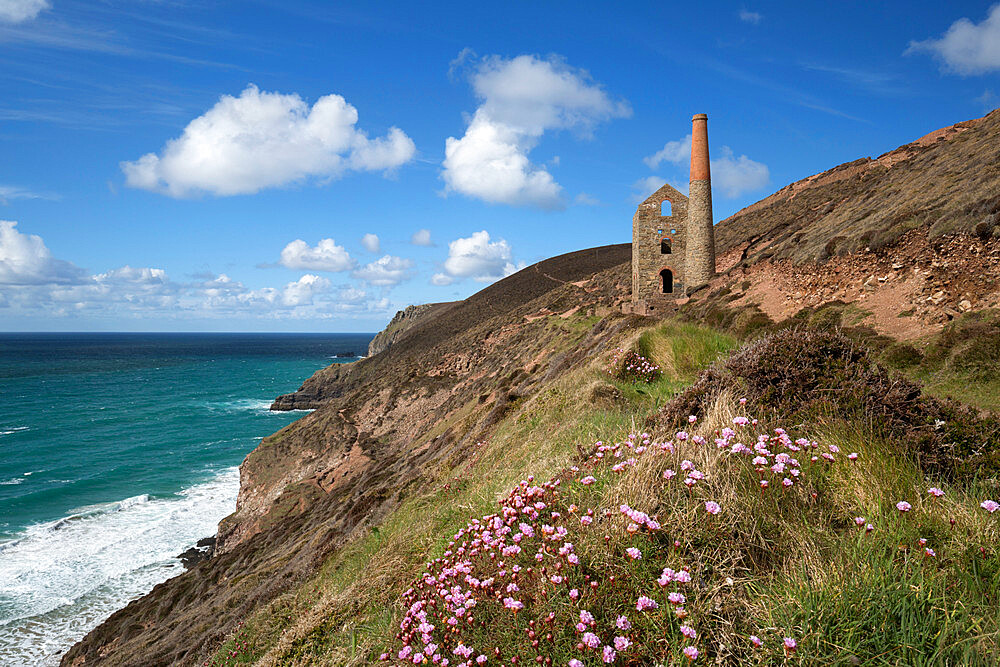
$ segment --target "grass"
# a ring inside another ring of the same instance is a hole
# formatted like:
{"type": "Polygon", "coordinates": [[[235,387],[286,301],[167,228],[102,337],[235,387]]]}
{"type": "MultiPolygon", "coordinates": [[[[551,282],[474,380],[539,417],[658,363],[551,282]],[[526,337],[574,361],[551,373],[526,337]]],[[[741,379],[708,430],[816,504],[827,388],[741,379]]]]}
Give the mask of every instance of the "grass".
{"type": "MultiPolygon", "coordinates": [[[[402,646],[396,637],[406,606],[399,599],[426,571],[439,572],[429,561],[455,552],[452,537],[472,519],[493,514],[523,479],[560,479],[545,499],[565,527],[582,565],[572,567],[548,551],[548,568],[558,562],[567,582],[553,587],[537,575],[523,574],[520,591],[504,591],[498,598],[518,596],[527,607],[516,615],[488,594],[475,609],[476,622],[461,635],[471,645],[496,648],[504,657],[544,655],[563,666],[573,657],[598,665],[598,654],[577,647],[583,635],[574,628],[582,608],[595,615],[592,631],[609,647],[613,635],[630,637],[633,646],[619,652],[617,664],[681,663],[685,646],[698,647],[703,659],[728,664],[995,664],[1000,658],[996,609],[1000,603],[1000,513],[989,515],[977,505],[996,491],[989,479],[950,486],[928,478],[910,454],[867,424],[835,419],[784,425],[792,435],[839,449],[834,463],[802,461],[802,476],[786,490],[772,473],[762,473],[744,456],[731,456],[711,441],[746,410],[730,390],[717,395],[692,431],[708,441],[679,440],[674,432],[653,432],[649,443],[672,441],[674,451],[631,454],[647,417],[689,385],[700,371],[736,347],[735,339],[706,328],[669,322],[643,332],[631,342],[664,370],[656,383],[628,383],[611,380],[601,358],[551,383],[510,413],[468,459],[429,473],[428,490],[404,501],[387,519],[330,556],[311,580],[255,613],[213,657],[211,664],[371,664],[384,650],[395,656],[402,646]],[[663,529],[630,533],[622,505],[656,516],[663,529]],[[588,404],[586,390],[596,383],[614,384],[623,400],[598,407],[588,404]],[[699,635],[687,642],[665,594],[684,592],[686,619],[699,635]],[[662,588],[655,583],[663,568],[688,568],[694,581],[662,588]],[[708,476],[690,489],[681,484],[683,460],[708,476]],[[635,612],[636,599],[644,593],[659,602],[659,609],[635,612]],[[627,633],[612,627],[619,614],[634,624],[627,633]],[[925,489],[935,483],[947,491],[943,498],[931,499],[925,489]],[[593,525],[584,530],[576,517],[592,509],[593,525]],[[795,638],[799,647],[790,654],[782,646],[783,637],[795,638]],[[709,517],[704,502],[719,502],[721,514],[709,517]],[[869,534],[854,524],[856,515],[875,526],[869,534]],[[937,551],[935,558],[923,557],[921,538],[937,551]],[[594,442],[604,443],[606,460],[594,458],[594,442]],[[906,499],[913,507],[902,515],[894,503],[906,499]],[[635,457],[636,462],[617,471],[611,465],[635,457]],[[767,492],[759,487],[763,475],[774,477],[767,492]],[[754,649],[749,635],[761,636],[765,646],[754,649]],[[627,556],[629,546],[643,553],[638,561],[627,556]],[[594,477],[594,484],[579,483],[584,474],[594,477]],[[681,476],[664,480],[667,468],[681,476]]],[[[497,576],[496,560],[473,559],[477,577],[497,576]]],[[[753,445],[752,432],[771,432],[777,422],[748,429],[742,442],[753,445]]],[[[524,568],[535,564],[529,557],[541,542],[525,539],[524,568]]]]}

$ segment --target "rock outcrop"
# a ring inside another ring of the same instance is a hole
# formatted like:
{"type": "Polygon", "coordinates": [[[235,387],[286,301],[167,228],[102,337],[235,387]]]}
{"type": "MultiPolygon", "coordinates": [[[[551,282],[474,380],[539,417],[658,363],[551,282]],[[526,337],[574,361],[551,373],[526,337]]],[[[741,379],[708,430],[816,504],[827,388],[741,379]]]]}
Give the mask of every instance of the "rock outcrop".
{"type": "Polygon", "coordinates": [[[386,327],[373,338],[369,345],[367,356],[372,357],[384,351],[400,339],[419,322],[446,307],[451,306],[454,302],[437,303],[414,305],[407,306],[404,310],[398,311],[386,327]]]}

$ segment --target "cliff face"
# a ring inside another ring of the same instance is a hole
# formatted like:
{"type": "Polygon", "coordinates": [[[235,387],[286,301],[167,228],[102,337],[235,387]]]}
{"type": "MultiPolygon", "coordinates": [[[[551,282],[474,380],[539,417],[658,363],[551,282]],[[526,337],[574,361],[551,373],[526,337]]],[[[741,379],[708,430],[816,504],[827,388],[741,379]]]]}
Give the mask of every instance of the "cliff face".
{"type": "Polygon", "coordinates": [[[369,358],[387,349],[402,337],[422,320],[431,317],[433,313],[439,311],[443,308],[452,305],[452,302],[412,305],[408,306],[403,310],[397,312],[386,328],[379,332],[369,344],[368,353],[369,358]]]}
{"type": "Polygon", "coordinates": [[[217,554],[116,613],[71,650],[62,664],[172,665],[201,663],[247,615],[315,572],[328,556],[359,531],[378,523],[399,502],[429,483],[425,473],[443,460],[463,461],[476,443],[510,408],[600,349],[608,338],[640,320],[619,315],[621,306],[628,298],[630,245],[622,244],[573,253],[541,262],[495,284],[464,301],[442,305],[414,319],[405,336],[380,353],[352,364],[330,366],[308,379],[297,393],[277,399],[280,405],[317,406],[316,410],[265,440],[243,461],[237,510],[219,526],[217,554]]]}

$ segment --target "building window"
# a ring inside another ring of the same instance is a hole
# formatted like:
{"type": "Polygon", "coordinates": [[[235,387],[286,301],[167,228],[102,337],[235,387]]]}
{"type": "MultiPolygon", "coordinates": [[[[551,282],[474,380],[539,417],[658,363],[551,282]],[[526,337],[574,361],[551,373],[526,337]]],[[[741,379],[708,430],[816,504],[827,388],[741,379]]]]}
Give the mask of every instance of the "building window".
{"type": "Polygon", "coordinates": [[[672,254],[671,247],[671,239],[665,238],[661,240],[660,246],[661,254],[672,254]]]}
{"type": "Polygon", "coordinates": [[[662,293],[667,294],[673,293],[673,279],[672,272],[668,269],[664,269],[660,272],[662,291],[662,293]]]}
{"type": "Polygon", "coordinates": [[[672,212],[672,204],[669,200],[665,200],[661,202],[661,216],[668,217],[672,215],[671,210],[672,212]]]}

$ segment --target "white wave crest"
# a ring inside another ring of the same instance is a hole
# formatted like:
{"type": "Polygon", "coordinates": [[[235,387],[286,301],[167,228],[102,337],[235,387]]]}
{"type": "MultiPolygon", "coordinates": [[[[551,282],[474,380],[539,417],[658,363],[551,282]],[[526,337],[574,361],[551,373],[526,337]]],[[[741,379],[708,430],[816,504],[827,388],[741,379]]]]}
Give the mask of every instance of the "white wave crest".
{"type": "Polygon", "coordinates": [[[176,556],[202,538],[215,533],[219,521],[234,510],[239,483],[238,468],[229,468],[205,483],[195,485],[172,497],[152,499],[143,495],[104,505],[82,508],[73,514],[56,521],[31,526],[15,539],[0,545],[0,665],[56,665],[61,654],[114,611],[148,592],[157,584],[184,571],[176,556]]]}

